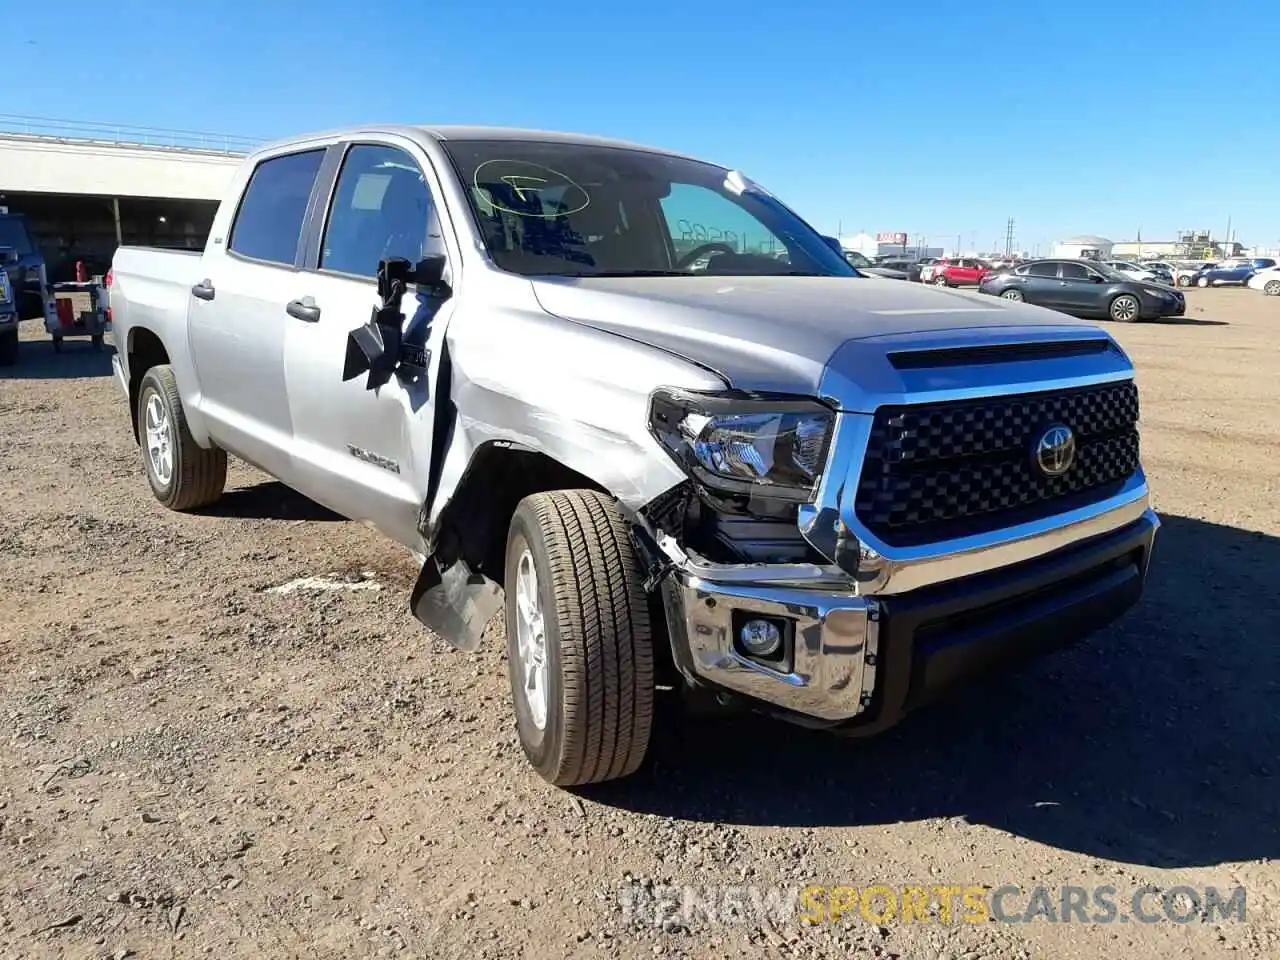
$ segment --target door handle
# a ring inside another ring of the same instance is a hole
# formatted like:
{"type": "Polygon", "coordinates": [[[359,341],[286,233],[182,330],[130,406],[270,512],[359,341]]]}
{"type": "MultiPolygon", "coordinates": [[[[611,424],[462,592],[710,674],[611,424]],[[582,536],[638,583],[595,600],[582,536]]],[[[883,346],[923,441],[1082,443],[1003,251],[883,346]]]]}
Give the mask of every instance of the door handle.
{"type": "Polygon", "coordinates": [[[206,279],[192,286],[191,290],[191,294],[197,298],[207,301],[212,301],[215,297],[215,289],[210,280],[206,279]]]}
{"type": "Polygon", "coordinates": [[[320,319],[320,309],[311,297],[303,297],[289,302],[286,307],[286,311],[290,316],[303,321],[313,323],[320,319]]]}

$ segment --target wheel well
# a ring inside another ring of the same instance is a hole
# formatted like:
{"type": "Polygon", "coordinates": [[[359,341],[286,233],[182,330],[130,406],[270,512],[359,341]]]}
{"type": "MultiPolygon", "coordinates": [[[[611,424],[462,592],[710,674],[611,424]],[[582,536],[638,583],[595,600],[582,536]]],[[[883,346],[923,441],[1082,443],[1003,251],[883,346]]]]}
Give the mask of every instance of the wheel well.
{"type": "Polygon", "coordinates": [[[506,538],[511,519],[520,501],[531,494],[560,489],[588,489],[607,492],[591,479],[544,454],[511,446],[499,440],[485,444],[476,450],[456,490],[442,512],[435,541],[435,552],[446,565],[461,556],[471,568],[501,585],[504,581],[506,538]]]}
{"type": "Polygon", "coordinates": [[[169,357],[161,340],[156,334],[145,328],[133,328],[129,333],[127,347],[128,367],[130,375],[129,390],[130,409],[135,442],[138,438],[137,403],[142,378],[153,367],[169,363],[169,357]]]}
{"type": "MultiPolygon", "coordinates": [[[[505,588],[505,553],[509,524],[521,499],[532,494],[554,490],[589,489],[608,494],[597,482],[541,453],[520,448],[503,441],[490,441],[476,450],[450,501],[443,509],[433,543],[434,553],[443,569],[461,556],[469,566],[505,588]]],[[[673,659],[660,591],[649,594],[655,658],[655,679],[661,685],[677,685],[681,680],[673,659]]]]}

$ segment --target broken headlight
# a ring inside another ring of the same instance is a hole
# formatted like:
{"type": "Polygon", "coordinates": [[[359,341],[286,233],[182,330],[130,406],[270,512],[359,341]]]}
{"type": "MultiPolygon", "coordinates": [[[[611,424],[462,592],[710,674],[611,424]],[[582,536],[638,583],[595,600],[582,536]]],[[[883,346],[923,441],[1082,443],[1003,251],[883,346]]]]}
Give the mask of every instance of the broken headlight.
{"type": "Polygon", "coordinates": [[[712,394],[660,389],[650,397],[649,431],[694,480],[718,492],[804,503],[812,500],[823,471],[835,416],[831,409],[813,400],[779,399],[712,394]]]}

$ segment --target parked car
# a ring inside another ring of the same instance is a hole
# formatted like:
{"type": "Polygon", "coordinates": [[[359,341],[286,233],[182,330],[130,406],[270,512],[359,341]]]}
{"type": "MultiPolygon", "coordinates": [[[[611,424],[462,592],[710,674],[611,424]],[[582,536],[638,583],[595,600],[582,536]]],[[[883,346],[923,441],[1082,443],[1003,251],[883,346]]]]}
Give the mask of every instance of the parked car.
{"type": "Polygon", "coordinates": [[[17,360],[19,345],[19,306],[8,268],[19,259],[17,251],[10,247],[0,247],[0,366],[12,366],[17,360]]]}
{"type": "Polygon", "coordinates": [[[1140,264],[1132,261],[1118,260],[1101,261],[1117,272],[1132,280],[1148,283],[1158,283],[1171,286],[1175,283],[1172,274],[1151,264],[1140,264]]]}
{"type": "Polygon", "coordinates": [[[854,251],[844,250],[843,254],[844,258],[861,273],[865,275],[891,279],[906,279],[907,276],[905,272],[888,267],[881,263],[874,262],[861,253],[854,251]]]}
{"type": "Polygon", "coordinates": [[[1009,300],[1035,304],[1075,316],[1105,318],[1120,322],[1184,315],[1186,299],[1181,292],[1173,288],[1133,280],[1104,263],[1077,259],[1045,259],[1023,264],[1011,272],[988,277],[980,287],[980,291],[1009,300]]]}
{"type": "Polygon", "coordinates": [[[898,259],[888,259],[879,261],[875,266],[886,276],[891,276],[896,279],[914,281],[919,279],[920,265],[913,260],[900,258],[898,259]]]}
{"type": "Polygon", "coordinates": [[[1186,260],[1174,262],[1172,271],[1175,285],[1180,287],[1193,285],[1198,274],[1207,267],[1215,265],[1214,262],[1207,261],[1186,260]]]}
{"type": "Polygon", "coordinates": [[[25,217],[19,214],[3,213],[0,217],[0,246],[12,249],[17,256],[5,267],[18,307],[19,315],[21,320],[42,319],[45,315],[45,303],[47,296],[45,286],[48,281],[45,260],[25,217]]]}
{"type": "Polygon", "coordinates": [[[960,286],[974,286],[979,284],[983,278],[991,272],[989,265],[985,261],[975,258],[942,258],[921,272],[921,279],[939,286],[955,287],[960,286]]]}
{"type": "MultiPolygon", "coordinates": [[[[1139,397],[1130,360],[1103,329],[1026,304],[973,302],[949,291],[863,279],[812,227],[741,173],[665,152],[597,138],[504,129],[365,126],[274,143],[247,156],[232,177],[200,254],[122,246],[114,257],[110,295],[117,351],[112,361],[153,496],[176,511],[211,505],[224,491],[228,455],[239,456],[339,514],[367,522],[418,555],[423,567],[409,601],[416,617],[457,648],[476,650],[491,615],[503,610],[517,736],[531,765],[552,784],[606,781],[635,772],[648,750],[658,686],[705,693],[815,726],[874,735],[947,688],[1085,636],[1122,615],[1142,594],[1157,527],[1139,457],[1139,397]],[[690,223],[725,223],[787,250],[785,261],[720,238],[687,243],[690,223]]],[[[436,654],[417,669],[462,670],[462,663],[436,654]]]]}
{"type": "Polygon", "coordinates": [[[1280,266],[1271,266],[1257,271],[1247,282],[1247,286],[1253,289],[1261,290],[1265,294],[1271,296],[1280,296],[1280,266]]]}
{"type": "Polygon", "coordinates": [[[1207,268],[1196,274],[1194,282],[1198,287],[1208,287],[1222,285],[1245,285],[1257,271],[1276,266],[1277,260],[1270,258],[1233,258],[1207,268]]]}

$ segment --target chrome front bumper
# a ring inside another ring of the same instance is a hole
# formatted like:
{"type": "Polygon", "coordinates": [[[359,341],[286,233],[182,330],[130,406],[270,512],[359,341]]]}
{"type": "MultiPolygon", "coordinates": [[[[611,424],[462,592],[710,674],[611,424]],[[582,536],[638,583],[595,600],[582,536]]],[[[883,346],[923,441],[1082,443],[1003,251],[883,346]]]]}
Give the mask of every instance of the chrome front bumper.
{"type": "Polygon", "coordinates": [[[923,697],[922,691],[948,685],[938,678],[985,672],[988,664],[1079,639],[1123,613],[1141,593],[1158,524],[1143,483],[1136,495],[1095,505],[1082,517],[1058,516],[1054,524],[1016,536],[1005,530],[1001,542],[958,552],[941,552],[936,544],[930,555],[889,560],[874,578],[859,582],[834,565],[722,565],[696,561],[667,538],[656,541],[671,565],[663,584],[663,597],[676,665],[691,683],[737,694],[818,725],[866,724],[868,731],[890,725],[923,697]],[[756,615],[789,624],[787,657],[778,665],[750,658],[736,643],[736,625],[756,615]],[[893,592],[868,590],[891,585],[893,592]]]}

